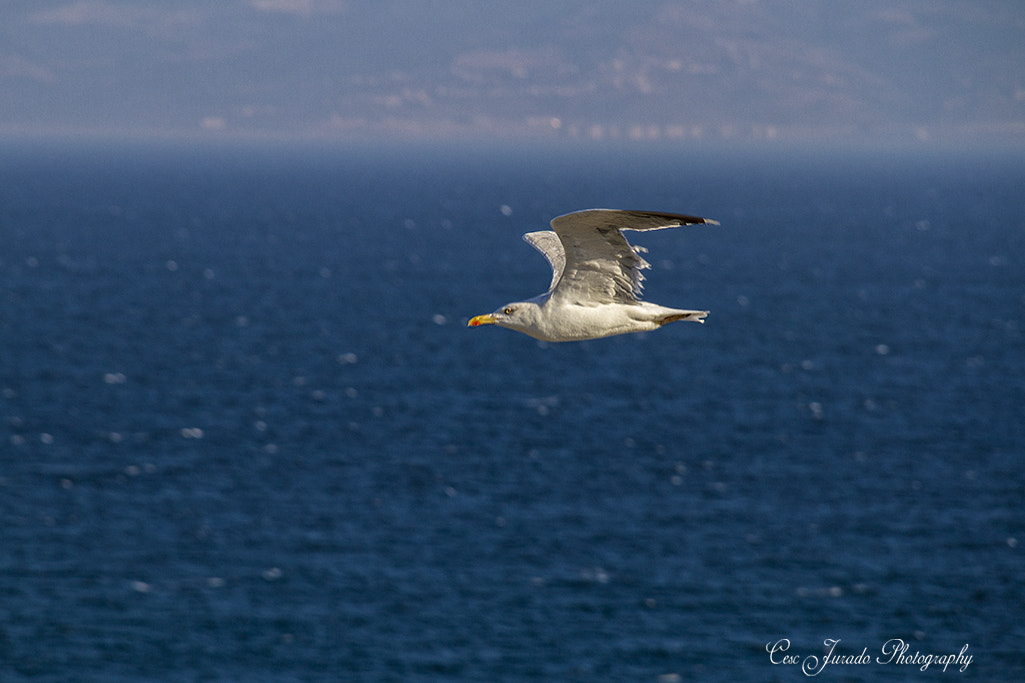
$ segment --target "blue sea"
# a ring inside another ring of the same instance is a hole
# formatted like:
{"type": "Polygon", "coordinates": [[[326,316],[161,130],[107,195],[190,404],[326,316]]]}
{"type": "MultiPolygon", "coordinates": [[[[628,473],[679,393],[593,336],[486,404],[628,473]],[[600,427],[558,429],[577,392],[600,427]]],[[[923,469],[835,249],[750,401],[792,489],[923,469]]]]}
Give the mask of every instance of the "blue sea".
{"type": "Polygon", "coordinates": [[[7,145],[0,162],[0,681],[728,681],[1023,680],[1025,658],[1025,159],[1013,152],[920,149],[793,151],[782,148],[614,147],[207,145],[37,145],[7,145]],[[697,214],[722,222],[628,236],[649,250],[645,298],[660,304],[711,311],[705,325],[679,322],[652,333],[552,345],[501,328],[466,328],[468,318],[547,289],[549,266],[520,237],[561,214],[594,206],[697,214]]]}

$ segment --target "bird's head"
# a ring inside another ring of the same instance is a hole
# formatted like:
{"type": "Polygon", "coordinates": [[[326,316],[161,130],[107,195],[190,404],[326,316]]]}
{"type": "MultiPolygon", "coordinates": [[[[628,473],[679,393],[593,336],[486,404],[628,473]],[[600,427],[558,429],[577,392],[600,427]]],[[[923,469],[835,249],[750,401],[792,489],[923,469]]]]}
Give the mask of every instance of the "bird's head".
{"type": "Polygon", "coordinates": [[[540,320],[540,312],[541,308],[536,302],[530,301],[510,303],[489,314],[475,316],[469,320],[468,326],[473,327],[482,325],[493,324],[522,332],[531,336],[537,337],[540,332],[538,328],[540,320]]]}

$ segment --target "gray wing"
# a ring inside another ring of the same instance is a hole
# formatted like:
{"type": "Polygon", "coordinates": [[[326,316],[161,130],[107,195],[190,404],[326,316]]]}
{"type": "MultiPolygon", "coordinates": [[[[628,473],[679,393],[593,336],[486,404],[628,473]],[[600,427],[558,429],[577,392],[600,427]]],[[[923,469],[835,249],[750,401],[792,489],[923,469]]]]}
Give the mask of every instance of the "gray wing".
{"type": "MultiPolygon", "coordinates": [[[[576,303],[589,304],[638,302],[641,293],[643,278],[641,271],[651,266],[638,254],[644,249],[630,245],[620,230],[654,230],[703,223],[718,224],[712,220],[698,217],[666,213],[601,209],[591,209],[558,216],[550,223],[562,246],[563,266],[561,278],[553,281],[552,296],[571,299],[576,303]]],[[[532,241],[547,256],[550,249],[543,249],[532,241]]]]}
{"type": "Polygon", "coordinates": [[[548,293],[552,292],[562,276],[566,261],[565,253],[561,241],[555,232],[546,230],[524,234],[523,239],[540,252],[549,263],[552,269],[552,277],[548,293]]]}

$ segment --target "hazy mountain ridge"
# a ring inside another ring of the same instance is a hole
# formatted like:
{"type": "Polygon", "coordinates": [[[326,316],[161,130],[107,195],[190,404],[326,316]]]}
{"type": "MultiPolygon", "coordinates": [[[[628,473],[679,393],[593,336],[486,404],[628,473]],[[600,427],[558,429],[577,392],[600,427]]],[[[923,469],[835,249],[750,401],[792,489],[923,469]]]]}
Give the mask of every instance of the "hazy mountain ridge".
{"type": "Polygon", "coordinates": [[[733,2],[643,2],[597,7],[581,2],[488,5],[466,2],[382,2],[371,5],[310,0],[265,0],[229,7],[180,2],[164,5],[79,0],[73,3],[45,3],[12,15],[7,28],[9,49],[0,51],[0,85],[8,94],[0,111],[0,130],[34,125],[255,134],[342,135],[395,132],[435,135],[461,134],[647,138],[769,137],[799,135],[855,135],[900,130],[926,137],[932,130],[1025,133],[1025,12],[1010,2],[862,2],[846,6],[749,0],[733,2]]]}

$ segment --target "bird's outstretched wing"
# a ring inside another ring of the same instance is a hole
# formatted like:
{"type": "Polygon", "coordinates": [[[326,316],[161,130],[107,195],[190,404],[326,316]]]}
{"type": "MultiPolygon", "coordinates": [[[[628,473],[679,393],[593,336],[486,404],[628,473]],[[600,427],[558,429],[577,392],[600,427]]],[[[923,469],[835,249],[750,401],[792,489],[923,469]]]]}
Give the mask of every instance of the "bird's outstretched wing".
{"type": "Polygon", "coordinates": [[[548,293],[553,291],[563,274],[566,262],[565,252],[558,236],[555,232],[547,230],[523,234],[523,238],[543,255],[549,263],[552,269],[552,277],[548,293]]]}
{"type": "Polygon", "coordinates": [[[667,213],[603,209],[589,209],[556,217],[550,222],[554,232],[527,233],[524,238],[542,252],[553,266],[553,280],[549,291],[552,296],[583,305],[638,302],[641,293],[643,278],[641,270],[651,267],[639,254],[643,249],[629,244],[620,230],[654,230],[701,223],[718,224],[712,220],[699,217],[667,213]],[[562,249],[557,249],[550,236],[557,237],[562,249]]]}

